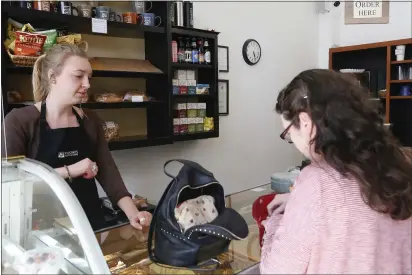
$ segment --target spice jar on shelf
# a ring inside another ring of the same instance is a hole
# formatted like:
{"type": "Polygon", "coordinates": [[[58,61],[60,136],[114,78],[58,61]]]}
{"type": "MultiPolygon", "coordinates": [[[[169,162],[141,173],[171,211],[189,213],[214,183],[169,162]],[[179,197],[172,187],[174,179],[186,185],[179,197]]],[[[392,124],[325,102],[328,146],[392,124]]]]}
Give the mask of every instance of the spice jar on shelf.
{"type": "Polygon", "coordinates": [[[180,134],[187,134],[188,130],[188,119],[186,118],[180,118],[179,124],[180,134]]]}
{"type": "Polygon", "coordinates": [[[198,108],[197,113],[198,113],[197,115],[198,117],[202,117],[202,118],[206,117],[206,103],[197,103],[197,110],[198,108]]]}
{"type": "Polygon", "coordinates": [[[204,132],[204,122],[203,118],[199,117],[197,117],[196,120],[196,132],[201,133],[199,132],[204,132]]]}
{"type": "Polygon", "coordinates": [[[173,121],[173,125],[174,135],[179,135],[180,133],[180,119],[178,118],[174,118],[173,121]]]}
{"type": "Polygon", "coordinates": [[[188,118],[188,134],[192,134],[196,132],[196,118],[188,118]]]}
{"type": "Polygon", "coordinates": [[[176,113],[175,117],[180,118],[187,118],[187,104],[185,103],[179,103],[175,105],[175,109],[176,113]]]}
{"type": "Polygon", "coordinates": [[[196,118],[198,115],[198,110],[197,105],[199,104],[195,103],[187,103],[187,117],[190,118],[196,118]]]}

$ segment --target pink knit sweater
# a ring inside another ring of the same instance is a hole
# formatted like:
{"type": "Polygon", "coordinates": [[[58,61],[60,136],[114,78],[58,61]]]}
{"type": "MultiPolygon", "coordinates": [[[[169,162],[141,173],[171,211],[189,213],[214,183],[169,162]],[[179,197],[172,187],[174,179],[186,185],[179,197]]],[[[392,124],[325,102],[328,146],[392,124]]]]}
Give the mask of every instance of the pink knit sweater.
{"type": "Polygon", "coordinates": [[[325,165],[321,168],[313,164],[302,170],[293,190],[285,211],[285,215],[276,215],[269,218],[266,225],[266,232],[262,249],[260,269],[262,274],[408,274],[412,274],[412,256],[411,252],[412,244],[412,219],[401,221],[392,220],[389,216],[374,211],[367,206],[362,199],[357,182],[343,177],[335,170],[325,165]]]}

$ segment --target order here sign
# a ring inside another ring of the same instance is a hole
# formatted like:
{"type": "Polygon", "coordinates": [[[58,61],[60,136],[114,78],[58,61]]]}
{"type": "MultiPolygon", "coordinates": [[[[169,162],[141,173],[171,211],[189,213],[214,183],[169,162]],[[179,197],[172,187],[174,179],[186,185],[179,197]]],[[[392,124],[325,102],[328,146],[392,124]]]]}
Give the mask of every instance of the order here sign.
{"type": "Polygon", "coordinates": [[[353,4],[353,17],[356,18],[381,18],[382,16],[382,1],[354,1],[353,4]]]}

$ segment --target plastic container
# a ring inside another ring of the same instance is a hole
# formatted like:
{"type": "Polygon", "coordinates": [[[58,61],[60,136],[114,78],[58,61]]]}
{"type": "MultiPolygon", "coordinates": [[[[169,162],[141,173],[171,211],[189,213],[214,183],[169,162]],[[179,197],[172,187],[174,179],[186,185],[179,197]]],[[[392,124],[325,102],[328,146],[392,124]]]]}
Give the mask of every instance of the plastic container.
{"type": "Polygon", "coordinates": [[[206,103],[198,103],[197,106],[197,114],[198,112],[197,116],[202,118],[206,117],[206,103]]]}
{"type": "Polygon", "coordinates": [[[298,169],[294,171],[281,173],[276,173],[271,176],[271,187],[277,194],[289,193],[291,188],[295,182],[299,174],[299,173],[298,169]]]}

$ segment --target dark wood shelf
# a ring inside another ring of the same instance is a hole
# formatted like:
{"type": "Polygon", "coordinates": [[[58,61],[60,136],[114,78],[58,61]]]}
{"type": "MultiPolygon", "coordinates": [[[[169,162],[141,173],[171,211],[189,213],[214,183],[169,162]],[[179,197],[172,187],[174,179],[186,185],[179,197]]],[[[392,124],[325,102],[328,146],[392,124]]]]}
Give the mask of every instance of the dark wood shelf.
{"type": "MultiPolygon", "coordinates": [[[[113,109],[134,108],[144,108],[149,107],[156,104],[161,104],[164,102],[158,101],[148,101],[144,102],[125,102],[109,103],[93,102],[89,102],[81,104],[82,109],[83,108],[90,109],[113,109]]],[[[33,105],[35,103],[32,101],[27,101],[23,102],[9,103],[9,106],[15,108],[33,105]]],[[[80,106],[80,104],[76,106],[80,106]]]]}
{"type": "Polygon", "coordinates": [[[175,141],[185,141],[194,140],[211,138],[215,138],[219,137],[219,134],[217,132],[213,131],[209,132],[197,133],[192,134],[180,135],[176,135],[173,137],[175,141]]]}
{"type": "Polygon", "coordinates": [[[176,95],[173,95],[174,98],[192,98],[207,99],[211,99],[215,98],[215,96],[210,94],[194,94],[196,95],[188,94],[180,94],[176,95]]]}
{"type": "MultiPolygon", "coordinates": [[[[129,78],[147,78],[162,75],[164,74],[157,73],[137,72],[135,72],[125,71],[93,70],[93,77],[108,77],[129,78]]],[[[32,74],[33,70],[33,67],[29,67],[13,66],[14,65],[7,67],[7,73],[12,74],[32,74]]]]}
{"type": "MultiPolygon", "coordinates": [[[[145,55],[145,60],[137,60],[117,58],[117,52],[124,50],[120,48],[111,50],[110,56],[104,57],[94,57],[89,59],[93,69],[93,83],[103,81],[98,78],[125,78],[117,81],[129,81],[127,78],[144,78],[144,86],[147,94],[157,100],[148,102],[130,102],[108,103],[89,102],[81,105],[85,109],[109,109],[116,113],[118,109],[125,109],[142,108],[146,115],[137,121],[124,110],[113,117],[108,110],[104,116],[104,120],[112,120],[121,125],[125,122],[131,133],[145,133],[145,136],[132,136],[122,137],[109,143],[110,150],[118,150],[172,144],[178,141],[214,138],[219,137],[219,124],[218,95],[215,90],[218,85],[218,32],[192,28],[178,27],[171,27],[170,1],[153,1],[151,11],[161,18],[162,23],[161,27],[144,26],[140,24],[128,24],[120,22],[107,21],[107,34],[92,33],[92,19],[79,16],[63,15],[59,13],[20,8],[17,1],[2,1],[2,26],[3,36],[7,34],[7,19],[11,18],[22,24],[31,24],[36,30],[65,29],[70,33],[107,37],[109,43],[118,37],[143,39],[144,48],[135,49],[145,55]],[[173,136],[173,106],[180,100],[184,102],[199,102],[206,103],[206,111],[207,115],[214,118],[214,131],[180,136],[173,136]],[[171,38],[180,37],[190,37],[203,38],[208,40],[212,55],[211,65],[193,64],[181,64],[172,62],[172,47],[171,38]],[[173,69],[195,70],[197,83],[208,83],[212,94],[192,95],[172,95],[173,69]]],[[[17,66],[12,63],[3,46],[2,94],[3,98],[3,106],[6,115],[12,109],[32,105],[34,102],[22,102],[14,103],[8,102],[7,91],[14,89],[30,89],[27,83],[17,87],[10,81],[19,81],[25,76],[30,77],[34,68],[17,66]]],[[[134,84],[130,82],[130,90],[135,90],[134,84]]],[[[129,90],[129,84],[125,82],[125,89],[129,90]]],[[[90,36],[84,40],[98,38],[90,36]]],[[[106,48],[105,44],[97,46],[106,48]]],[[[94,47],[91,40],[89,46],[94,47]]]]}
{"type": "Polygon", "coordinates": [[[412,96],[391,96],[390,99],[396,99],[394,100],[399,99],[412,99],[412,96]]]}
{"type": "Polygon", "coordinates": [[[211,69],[214,67],[211,65],[199,64],[181,63],[172,63],[172,67],[178,69],[211,69]]]}
{"type": "Polygon", "coordinates": [[[412,63],[412,59],[408,59],[410,60],[395,61],[392,61],[391,64],[405,64],[412,63]]]}
{"type": "Polygon", "coordinates": [[[216,34],[217,35],[220,33],[218,32],[205,30],[193,28],[180,27],[174,26],[176,27],[172,27],[172,34],[175,34],[185,36],[199,37],[206,38],[216,38],[216,34]]]}
{"type": "Polygon", "coordinates": [[[395,84],[410,83],[412,83],[412,80],[391,80],[390,83],[395,84]]]}
{"type": "Polygon", "coordinates": [[[53,24],[55,28],[64,27],[68,27],[71,32],[115,37],[136,38],[143,38],[145,32],[156,33],[165,33],[164,27],[157,27],[145,26],[138,24],[129,24],[120,22],[108,21],[107,24],[107,34],[95,33],[92,32],[92,19],[79,16],[65,15],[58,13],[23,8],[10,6],[6,3],[2,3],[2,12],[5,12],[11,18],[23,24],[29,23],[36,28],[50,28],[51,24],[53,24]]]}
{"type": "Polygon", "coordinates": [[[412,136],[411,125],[404,124],[404,121],[409,121],[412,116],[412,96],[401,96],[402,85],[412,86],[412,79],[396,80],[397,73],[394,67],[404,64],[408,66],[412,64],[412,38],[406,39],[395,40],[333,48],[329,48],[329,69],[336,70],[340,68],[365,68],[369,72],[369,83],[365,83],[368,87],[370,91],[377,91],[386,90],[386,97],[380,102],[376,100],[376,107],[383,118],[386,125],[393,125],[393,127],[388,127],[399,142],[404,146],[412,146],[412,136]],[[406,60],[396,61],[395,47],[399,45],[406,45],[405,54],[406,60]]]}
{"type": "Polygon", "coordinates": [[[121,137],[117,140],[116,140],[109,142],[109,149],[112,150],[122,150],[134,148],[146,147],[163,145],[172,144],[173,142],[173,138],[171,137],[149,137],[142,135],[138,136],[131,136],[121,137]]]}

